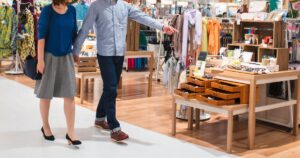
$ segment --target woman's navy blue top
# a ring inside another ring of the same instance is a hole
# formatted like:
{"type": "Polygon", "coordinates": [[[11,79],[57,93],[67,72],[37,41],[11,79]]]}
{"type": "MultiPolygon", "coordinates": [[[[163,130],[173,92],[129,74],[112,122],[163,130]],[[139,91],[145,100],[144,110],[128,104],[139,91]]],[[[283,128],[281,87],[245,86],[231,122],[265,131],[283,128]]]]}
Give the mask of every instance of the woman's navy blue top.
{"type": "Polygon", "coordinates": [[[76,11],[74,7],[72,5],[68,5],[68,9],[66,13],[64,14],[60,14],[55,11],[52,7],[52,5],[46,5],[48,6],[44,7],[39,18],[38,25],[38,39],[45,39],[45,52],[51,53],[55,56],[63,56],[68,54],[72,52],[73,46],[77,33],[76,11]]]}

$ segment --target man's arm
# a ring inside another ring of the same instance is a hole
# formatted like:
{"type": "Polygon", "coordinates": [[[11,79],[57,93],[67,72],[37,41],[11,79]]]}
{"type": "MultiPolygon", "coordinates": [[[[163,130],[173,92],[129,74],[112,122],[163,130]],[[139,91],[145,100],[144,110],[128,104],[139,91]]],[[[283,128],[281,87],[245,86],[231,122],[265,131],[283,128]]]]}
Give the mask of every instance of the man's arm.
{"type": "Polygon", "coordinates": [[[73,52],[74,55],[79,55],[81,51],[82,44],[83,44],[89,32],[89,31],[93,26],[95,22],[97,17],[97,13],[96,9],[95,9],[93,4],[92,4],[89,9],[88,13],[83,23],[83,25],[79,32],[77,37],[74,43],[74,47],[73,52]]]}
{"type": "Polygon", "coordinates": [[[176,32],[178,32],[177,30],[170,26],[166,25],[165,26],[156,20],[152,18],[148,15],[142,12],[142,11],[135,7],[129,4],[127,4],[128,8],[128,14],[129,18],[140,23],[150,27],[153,28],[160,30],[170,35],[171,35],[176,32]]]}

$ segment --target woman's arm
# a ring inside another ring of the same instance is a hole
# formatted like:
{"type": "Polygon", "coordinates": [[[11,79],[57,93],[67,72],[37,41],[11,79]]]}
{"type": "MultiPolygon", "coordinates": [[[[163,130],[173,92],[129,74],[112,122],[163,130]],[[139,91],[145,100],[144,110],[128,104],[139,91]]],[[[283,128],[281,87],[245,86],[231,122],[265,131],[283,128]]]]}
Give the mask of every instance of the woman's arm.
{"type": "Polygon", "coordinates": [[[48,33],[49,26],[48,20],[50,20],[49,17],[49,5],[42,10],[38,23],[38,58],[37,71],[41,73],[42,75],[44,72],[45,65],[44,60],[45,42],[46,37],[48,33]]]}
{"type": "Polygon", "coordinates": [[[38,58],[37,71],[41,73],[42,75],[44,72],[45,65],[44,60],[44,53],[45,43],[45,39],[42,39],[38,40],[38,58]]]}

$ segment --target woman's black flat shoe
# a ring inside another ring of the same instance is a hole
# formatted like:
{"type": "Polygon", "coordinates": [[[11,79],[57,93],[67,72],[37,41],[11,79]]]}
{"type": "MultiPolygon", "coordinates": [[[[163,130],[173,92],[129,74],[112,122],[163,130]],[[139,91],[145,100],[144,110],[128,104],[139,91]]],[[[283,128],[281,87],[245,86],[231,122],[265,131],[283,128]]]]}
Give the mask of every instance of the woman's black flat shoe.
{"type": "Polygon", "coordinates": [[[46,136],[44,130],[42,126],[41,130],[43,134],[45,140],[52,141],[56,140],[54,139],[56,138],[52,135],[50,136],[46,136]]]}
{"type": "Polygon", "coordinates": [[[66,138],[68,141],[69,146],[70,145],[77,146],[82,144],[83,143],[79,140],[73,140],[67,135],[69,134],[66,134],[66,138]]]}

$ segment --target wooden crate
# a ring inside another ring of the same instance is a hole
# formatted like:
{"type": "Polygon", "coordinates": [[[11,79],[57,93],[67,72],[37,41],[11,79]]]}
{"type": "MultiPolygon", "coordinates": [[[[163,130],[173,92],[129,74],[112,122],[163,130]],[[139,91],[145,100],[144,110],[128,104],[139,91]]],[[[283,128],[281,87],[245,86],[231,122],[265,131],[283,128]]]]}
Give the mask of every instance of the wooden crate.
{"type": "Polygon", "coordinates": [[[96,72],[97,70],[96,65],[97,67],[97,58],[95,57],[80,57],[79,59],[79,63],[77,64],[75,68],[76,72],[96,72]]]}
{"type": "Polygon", "coordinates": [[[261,47],[259,48],[258,57],[258,62],[262,62],[262,59],[264,55],[275,56],[273,57],[277,58],[277,65],[279,65],[279,71],[281,71],[288,70],[289,60],[289,49],[287,48],[265,48],[261,47]]]}

